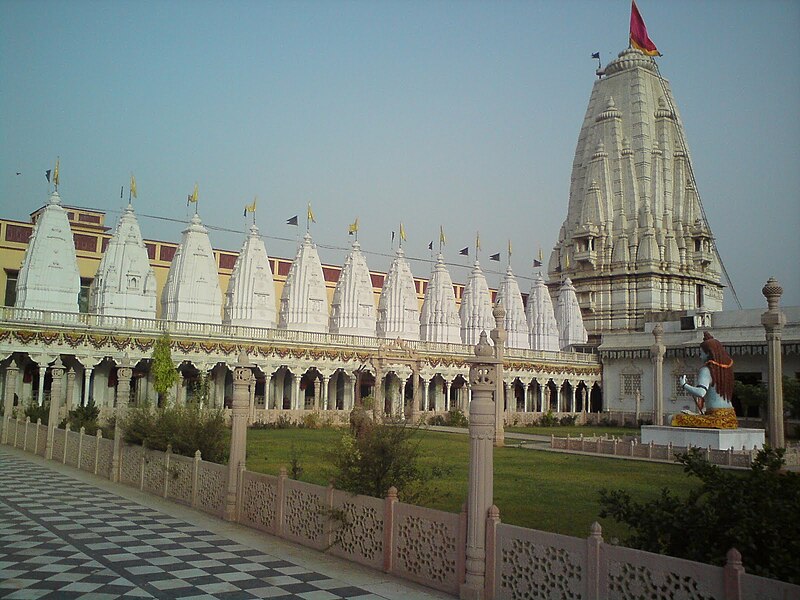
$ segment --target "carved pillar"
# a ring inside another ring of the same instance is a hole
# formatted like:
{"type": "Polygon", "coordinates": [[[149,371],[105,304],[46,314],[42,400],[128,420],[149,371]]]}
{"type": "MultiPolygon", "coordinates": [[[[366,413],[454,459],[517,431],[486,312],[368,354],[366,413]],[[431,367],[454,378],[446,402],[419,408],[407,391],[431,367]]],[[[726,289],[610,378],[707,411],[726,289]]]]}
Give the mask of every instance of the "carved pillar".
{"type": "Polygon", "coordinates": [[[429,382],[423,377],[421,386],[422,390],[422,410],[426,411],[430,410],[429,401],[429,382]]]}
{"type": "Polygon", "coordinates": [[[663,391],[663,360],[665,352],[665,347],[663,343],[663,335],[664,331],[661,323],[657,323],[652,332],[656,343],[650,348],[651,358],[654,367],[653,376],[653,425],[663,425],[664,402],[663,391]]]}
{"type": "Polygon", "coordinates": [[[496,388],[495,393],[495,422],[494,445],[497,447],[504,447],[504,417],[503,394],[504,390],[503,373],[504,348],[506,337],[506,332],[504,328],[504,320],[506,311],[500,304],[496,304],[493,310],[493,314],[495,321],[495,327],[491,333],[491,338],[494,343],[495,372],[494,379],[496,388]]]}
{"type": "Polygon", "coordinates": [[[782,361],[781,350],[782,328],[786,321],[786,317],[780,309],[779,303],[783,290],[778,281],[771,277],[762,288],[762,292],[768,303],[768,310],[760,317],[765,330],[768,352],[768,441],[771,446],[777,448],[785,447],[784,425],[783,418],[782,361]]]}
{"type": "Polygon", "coordinates": [[[420,397],[420,371],[421,365],[419,361],[415,361],[412,365],[412,398],[409,409],[408,415],[412,424],[416,424],[418,417],[420,397]]]}
{"type": "Polygon", "coordinates": [[[91,379],[94,366],[84,366],[84,381],[82,397],[81,406],[86,406],[89,402],[89,395],[91,379]]]}
{"type": "Polygon", "coordinates": [[[255,402],[256,380],[254,376],[251,380],[248,390],[249,403],[248,418],[248,423],[252,423],[255,419],[255,402]]]}
{"type": "Polygon", "coordinates": [[[246,452],[247,420],[249,402],[248,397],[248,390],[253,378],[252,366],[249,362],[247,354],[243,352],[234,368],[231,425],[231,441],[228,468],[226,503],[225,502],[224,516],[225,520],[234,521],[237,517],[237,492],[239,484],[240,467],[245,466],[246,452]]]}
{"type": "Polygon", "coordinates": [[[53,448],[54,432],[58,424],[58,419],[62,389],[62,380],[64,373],[63,364],[58,356],[51,368],[51,373],[52,379],[50,405],[48,419],[48,426],[45,457],[52,460],[53,448]]]}
{"type": "Polygon", "coordinates": [[[445,380],[444,395],[445,393],[444,402],[444,407],[445,413],[451,409],[450,402],[451,402],[450,397],[451,383],[449,380],[445,380]]]}
{"type": "Polygon", "coordinates": [[[321,377],[320,391],[319,408],[327,410],[329,407],[329,400],[328,400],[330,393],[329,387],[330,383],[330,376],[322,374],[321,377]]]}
{"type": "Polygon", "coordinates": [[[66,390],[65,409],[67,413],[72,410],[72,406],[74,394],[74,390],[76,374],[74,368],[70,368],[66,374],[66,390]]]}
{"type": "Polygon", "coordinates": [[[375,382],[373,395],[374,397],[373,420],[377,421],[378,416],[383,414],[384,410],[383,378],[383,372],[381,360],[375,360],[375,382]]]}
{"type": "Polygon", "coordinates": [[[39,372],[38,389],[38,393],[37,402],[38,406],[42,406],[44,399],[44,390],[45,378],[47,370],[47,364],[41,364],[38,368],[39,372]]]}
{"type": "Polygon", "coordinates": [[[294,377],[292,388],[292,396],[291,405],[293,410],[299,410],[304,409],[305,403],[304,390],[301,390],[302,375],[294,377]]]}
{"type": "Polygon", "coordinates": [[[460,586],[459,595],[460,599],[479,600],[485,599],[486,551],[486,522],[489,509],[493,501],[493,446],[496,428],[495,423],[498,398],[492,399],[498,388],[494,377],[498,370],[498,359],[492,357],[492,349],[487,340],[485,332],[482,332],[480,340],[475,349],[476,358],[470,360],[471,364],[469,376],[473,391],[469,419],[470,452],[467,509],[467,524],[465,582],[460,586]]]}
{"type": "Polygon", "coordinates": [[[121,457],[123,440],[123,435],[122,424],[125,418],[130,402],[130,385],[132,374],[129,358],[126,352],[117,371],[118,378],[117,401],[115,416],[114,439],[112,458],[111,481],[118,482],[120,478],[121,457]]]}
{"type": "MultiPolygon", "coordinates": [[[[13,359],[6,368],[4,395],[4,419],[11,419],[14,405],[14,396],[16,392],[17,380],[19,370],[13,359]]],[[[8,428],[4,428],[4,434],[7,429],[8,428]]]]}

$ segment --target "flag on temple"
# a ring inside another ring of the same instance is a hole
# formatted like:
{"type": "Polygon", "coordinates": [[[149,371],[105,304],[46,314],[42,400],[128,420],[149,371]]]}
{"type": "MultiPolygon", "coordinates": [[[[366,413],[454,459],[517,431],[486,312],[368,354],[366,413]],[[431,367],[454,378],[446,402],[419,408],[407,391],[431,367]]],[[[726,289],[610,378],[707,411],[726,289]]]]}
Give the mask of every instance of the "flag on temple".
{"type": "Polygon", "coordinates": [[[469,248],[467,247],[464,248],[459,251],[460,256],[461,255],[468,256],[469,254],[469,248]]]}
{"type": "Polygon", "coordinates": [[[633,47],[641,51],[645,54],[651,56],[661,56],[661,54],[648,36],[647,29],[636,4],[635,0],[632,1],[630,24],[630,42],[633,47]]]}
{"type": "Polygon", "coordinates": [[[600,53],[598,52],[594,52],[596,53],[592,53],[591,58],[594,59],[600,59],[600,53]]]}
{"type": "Polygon", "coordinates": [[[51,180],[51,170],[46,170],[45,175],[48,182],[49,184],[51,180]]]}
{"type": "Polygon", "coordinates": [[[480,235],[478,231],[476,234],[476,251],[480,250],[481,248],[480,239],[480,235]]]}
{"type": "Polygon", "coordinates": [[[440,235],[439,240],[441,244],[446,244],[446,237],[443,230],[443,226],[440,225],[440,235]]]}
{"type": "Polygon", "coordinates": [[[298,226],[298,216],[296,215],[287,220],[285,224],[290,225],[298,226]]]}
{"type": "Polygon", "coordinates": [[[534,259],[533,263],[533,267],[535,268],[540,267],[542,266],[542,262],[540,260],[534,259]]]}
{"type": "Polygon", "coordinates": [[[511,240],[508,240],[508,252],[509,260],[512,254],[512,244],[511,240]]]}
{"type": "Polygon", "coordinates": [[[124,186],[121,186],[120,197],[121,201],[123,198],[123,196],[124,186]]]}
{"type": "Polygon", "coordinates": [[[131,176],[130,185],[130,192],[132,197],[137,198],[137,190],[135,178],[132,174],[131,176]]]}
{"type": "Polygon", "coordinates": [[[60,159],[57,159],[57,160],[53,174],[53,182],[55,186],[59,186],[59,167],[60,159]]]}
{"type": "Polygon", "coordinates": [[[348,235],[352,235],[358,231],[359,229],[359,218],[357,217],[353,223],[348,226],[348,235]]]}
{"type": "Polygon", "coordinates": [[[433,250],[433,246],[434,242],[432,241],[431,241],[428,246],[428,249],[432,251],[433,250]]]}
{"type": "Polygon", "coordinates": [[[399,235],[401,240],[406,241],[407,239],[403,223],[400,223],[399,235]]]}
{"type": "Polygon", "coordinates": [[[489,260],[496,261],[500,262],[500,253],[497,253],[489,256],[489,260]]]}
{"type": "Polygon", "coordinates": [[[309,222],[312,222],[316,223],[316,221],[310,203],[308,203],[307,214],[307,218],[309,222]]]}
{"type": "Polygon", "coordinates": [[[244,210],[243,216],[246,216],[248,212],[249,213],[254,213],[256,210],[257,198],[254,197],[254,201],[250,204],[249,205],[245,205],[244,210]]]}
{"type": "Polygon", "coordinates": [[[187,207],[189,203],[197,203],[198,199],[198,184],[196,183],[193,192],[188,196],[187,203],[187,207]]]}

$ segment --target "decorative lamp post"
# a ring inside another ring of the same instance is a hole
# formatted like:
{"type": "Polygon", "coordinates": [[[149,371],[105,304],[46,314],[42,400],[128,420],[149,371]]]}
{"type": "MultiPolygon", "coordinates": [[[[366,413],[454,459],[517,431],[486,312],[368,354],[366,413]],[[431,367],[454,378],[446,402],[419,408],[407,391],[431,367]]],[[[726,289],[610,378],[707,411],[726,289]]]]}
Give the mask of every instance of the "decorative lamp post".
{"type": "Polygon", "coordinates": [[[783,412],[782,368],[781,343],[783,325],[786,323],[786,318],[779,308],[779,301],[784,290],[775,278],[771,277],[761,290],[767,300],[768,309],[761,317],[761,322],[765,329],[768,353],[768,440],[770,445],[775,448],[785,447],[783,412]]]}
{"type": "Polygon", "coordinates": [[[246,458],[246,446],[247,424],[249,409],[249,387],[253,379],[252,365],[249,361],[247,354],[243,351],[234,367],[231,427],[231,441],[228,468],[227,493],[224,514],[225,520],[234,521],[237,517],[237,492],[239,485],[239,479],[240,466],[244,466],[246,458]]]}

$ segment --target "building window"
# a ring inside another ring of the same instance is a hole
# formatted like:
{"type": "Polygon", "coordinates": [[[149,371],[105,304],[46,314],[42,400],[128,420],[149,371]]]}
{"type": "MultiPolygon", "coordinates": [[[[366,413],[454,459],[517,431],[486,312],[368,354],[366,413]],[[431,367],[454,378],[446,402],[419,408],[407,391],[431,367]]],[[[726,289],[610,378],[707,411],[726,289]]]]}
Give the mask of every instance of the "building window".
{"type": "Polygon", "coordinates": [[[641,391],[641,374],[623,374],[621,383],[622,395],[630,397],[634,396],[641,391]]]}
{"type": "Polygon", "coordinates": [[[704,285],[700,284],[696,284],[696,308],[704,308],[704,285]]]}
{"type": "Polygon", "coordinates": [[[13,307],[15,305],[16,297],[16,288],[18,276],[18,271],[5,270],[6,277],[6,281],[4,301],[5,306],[13,307]]]}
{"type": "Polygon", "coordinates": [[[80,281],[81,282],[80,291],[78,297],[78,304],[80,313],[88,313],[89,299],[89,289],[93,280],[92,278],[81,278],[80,281]]]}

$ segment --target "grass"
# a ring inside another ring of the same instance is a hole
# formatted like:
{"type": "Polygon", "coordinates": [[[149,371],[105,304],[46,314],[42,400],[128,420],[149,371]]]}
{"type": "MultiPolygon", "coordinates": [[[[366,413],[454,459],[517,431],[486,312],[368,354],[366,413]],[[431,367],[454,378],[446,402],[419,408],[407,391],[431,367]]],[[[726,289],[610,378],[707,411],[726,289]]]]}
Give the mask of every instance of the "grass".
{"type": "MultiPolygon", "coordinates": [[[[589,525],[596,520],[603,526],[604,538],[623,537],[626,533],[625,527],[612,521],[598,518],[599,511],[598,492],[600,488],[625,489],[635,498],[642,500],[655,497],[664,486],[683,496],[695,484],[683,472],[681,466],[585,456],[507,447],[494,450],[494,502],[500,508],[501,520],[506,523],[581,537],[588,535],[589,525]]],[[[252,470],[276,475],[282,466],[289,467],[293,443],[304,471],[301,480],[326,486],[333,475],[327,458],[344,431],[333,429],[284,429],[280,430],[249,430],[247,467],[252,470]]],[[[457,513],[466,498],[469,450],[467,435],[419,431],[423,464],[428,467],[445,467],[445,474],[435,482],[440,493],[432,495],[424,506],[457,513]]]]}
{"type": "Polygon", "coordinates": [[[506,432],[524,433],[531,434],[561,437],[565,437],[568,435],[572,437],[578,437],[583,434],[585,437],[594,436],[626,436],[637,435],[641,432],[639,428],[584,425],[560,426],[550,427],[539,426],[525,427],[524,426],[508,427],[504,428],[506,432]]]}

